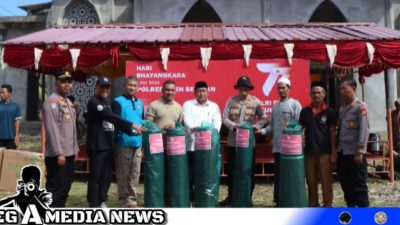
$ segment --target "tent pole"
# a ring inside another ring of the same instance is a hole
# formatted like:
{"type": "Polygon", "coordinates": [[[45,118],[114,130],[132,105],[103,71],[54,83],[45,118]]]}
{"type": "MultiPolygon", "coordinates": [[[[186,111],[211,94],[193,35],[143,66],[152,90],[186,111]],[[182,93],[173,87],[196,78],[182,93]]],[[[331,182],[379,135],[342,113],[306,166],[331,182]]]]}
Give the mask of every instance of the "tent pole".
{"type": "Polygon", "coordinates": [[[390,96],[390,91],[394,89],[394,83],[389,81],[390,80],[389,73],[390,75],[389,69],[385,69],[384,73],[385,87],[386,106],[387,120],[387,133],[389,145],[389,155],[390,163],[389,165],[390,169],[389,174],[390,172],[390,182],[394,182],[394,171],[393,146],[392,134],[393,132],[392,127],[391,108],[391,104],[390,100],[391,100],[390,96]]]}

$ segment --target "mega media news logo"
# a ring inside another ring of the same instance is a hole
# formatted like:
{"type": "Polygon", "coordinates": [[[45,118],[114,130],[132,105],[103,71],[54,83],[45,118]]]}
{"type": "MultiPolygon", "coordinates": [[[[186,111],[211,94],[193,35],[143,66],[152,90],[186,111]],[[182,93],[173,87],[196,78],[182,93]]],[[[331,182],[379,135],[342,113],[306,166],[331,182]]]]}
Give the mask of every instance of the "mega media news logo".
{"type": "Polygon", "coordinates": [[[166,224],[166,213],[160,209],[105,209],[93,208],[71,209],[51,208],[52,198],[52,194],[40,188],[40,183],[41,171],[37,166],[29,165],[22,168],[20,178],[17,182],[16,195],[9,196],[0,200],[0,224],[20,224],[24,225],[37,224],[166,224]]]}

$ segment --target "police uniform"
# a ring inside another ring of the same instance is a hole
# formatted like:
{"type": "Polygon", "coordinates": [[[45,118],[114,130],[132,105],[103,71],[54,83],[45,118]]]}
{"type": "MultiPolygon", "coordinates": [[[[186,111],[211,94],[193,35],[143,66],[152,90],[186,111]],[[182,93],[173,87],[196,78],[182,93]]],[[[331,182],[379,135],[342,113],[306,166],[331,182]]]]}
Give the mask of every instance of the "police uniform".
{"type": "MultiPolygon", "coordinates": [[[[236,143],[235,132],[235,126],[245,123],[248,123],[256,127],[261,129],[266,123],[266,115],[262,107],[261,101],[256,97],[248,94],[246,99],[242,100],[238,96],[234,96],[229,99],[228,100],[225,106],[223,114],[222,119],[223,124],[229,129],[227,141],[228,149],[227,171],[228,189],[228,196],[222,204],[230,204],[232,199],[233,179],[236,143]]],[[[250,91],[254,88],[250,81],[248,77],[243,76],[238,79],[234,89],[241,87],[248,87],[250,91]]],[[[251,183],[251,189],[253,192],[254,186],[254,172],[255,154],[253,154],[253,167],[251,183]]]]}
{"type": "Polygon", "coordinates": [[[46,136],[45,151],[45,164],[47,169],[46,186],[47,191],[51,192],[53,196],[53,200],[52,207],[64,207],[70,190],[73,179],[75,155],[77,155],[79,150],[77,139],[75,121],[76,118],[75,111],[70,100],[55,93],[50,95],[43,106],[43,118],[46,136]],[[66,159],[65,165],[61,166],[58,165],[58,156],[62,154],[66,159]]]}
{"type": "Polygon", "coordinates": [[[227,142],[228,146],[232,147],[236,147],[236,141],[235,134],[233,131],[234,126],[239,124],[248,123],[255,126],[259,128],[263,127],[266,123],[266,116],[262,108],[261,102],[256,96],[248,95],[246,100],[242,100],[237,96],[232,97],[228,100],[224,109],[223,122],[224,124],[229,130],[227,142]]]}
{"type": "Polygon", "coordinates": [[[114,155],[114,124],[117,128],[117,129],[131,135],[136,134],[132,127],[132,123],[123,119],[112,112],[109,102],[104,98],[100,96],[93,96],[89,101],[87,105],[87,111],[84,115],[88,127],[87,130],[87,147],[89,159],[89,167],[90,171],[88,183],[88,191],[87,196],[90,207],[98,207],[101,203],[106,202],[108,190],[111,182],[113,169],[114,155]]]}
{"type": "Polygon", "coordinates": [[[349,207],[366,207],[369,205],[367,181],[367,162],[365,156],[369,133],[369,128],[367,110],[366,104],[356,98],[355,98],[353,102],[347,105],[342,106],[339,110],[338,133],[338,159],[337,163],[338,169],[338,173],[346,202],[349,207]],[[354,163],[354,156],[357,154],[362,154],[362,163],[358,165],[354,163]],[[358,151],[359,147],[363,149],[359,153],[358,151]]]}

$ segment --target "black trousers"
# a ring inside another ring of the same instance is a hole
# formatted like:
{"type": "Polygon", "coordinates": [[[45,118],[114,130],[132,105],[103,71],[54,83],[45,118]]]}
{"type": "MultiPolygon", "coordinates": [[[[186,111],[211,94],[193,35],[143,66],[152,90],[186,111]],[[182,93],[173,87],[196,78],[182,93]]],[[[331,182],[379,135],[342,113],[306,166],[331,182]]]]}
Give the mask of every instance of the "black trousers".
{"type": "MultiPolygon", "coordinates": [[[[235,149],[236,151],[236,147],[228,147],[228,152],[227,171],[228,193],[228,201],[231,202],[232,200],[234,172],[234,166],[236,154],[235,149]]],[[[251,184],[251,196],[253,195],[255,179],[255,152],[253,147],[252,169],[251,184]]]]}
{"type": "Polygon", "coordinates": [[[13,139],[0,139],[0,147],[5,147],[7,149],[17,149],[17,147],[15,143],[15,140],[13,139]]]}
{"type": "Polygon", "coordinates": [[[57,157],[45,157],[45,163],[47,172],[46,179],[46,188],[48,192],[52,193],[52,197],[53,201],[50,207],[65,207],[69,192],[73,181],[73,177],[75,166],[75,156],[66,156],[66,162],[63,166],[59,166],[57,162],[57,157]]]}
{"type": "Polygon", "coordinates": [[[89,173],[87,195],[87,199],[90,207],[98,207],[102,202],[106,202],[109,188],[112,180],[112,176],[114,163],[114,155],[112,150],[108,150],[98,151],[88,150],[89,162],[89,173]]]}
{"type": "Polygon", "coordinates": [[[279,187],[280,169],[280,153],[273,153],[274,159],[274,195],[273,197],[274,199],[275,204],[276,202],[276,206],[279,206],[279,187]]]}
{"type": "Polygon", "coordinates": [[[338,173],[344,195],[344,197],[348,207],[368,207],[369,205],[368,189],[367,184],[367,161],[365,155],[363,155],[363,159],[361,165],[356,165],[354,162],[354,155],[344,155],[341,153],[338,154],[337,167],[338,173]]]}
{"type": "Polygon", "coordinates": [[[189,177],[189,185],[190,201],[193,202],[194,202],[194,190],[195,186],[194,182],[195,160],[195,152],[193,151],[188,151],[187,153],[188,157],[188,161],[189,177]]]}

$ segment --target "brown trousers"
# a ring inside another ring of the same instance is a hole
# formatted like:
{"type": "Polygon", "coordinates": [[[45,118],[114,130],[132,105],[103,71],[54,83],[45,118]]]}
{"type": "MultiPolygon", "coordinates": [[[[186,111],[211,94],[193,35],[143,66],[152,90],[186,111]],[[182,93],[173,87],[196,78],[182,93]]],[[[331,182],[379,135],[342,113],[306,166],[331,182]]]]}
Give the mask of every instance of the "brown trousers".
{"type": "Polygon", "coordinates": [[[332,207],[333,193],[332,168],[330,161],[330,153],[324,154],[305,154],[305,166],[306,178],[308,189],[308,203],[309,207],[319,207],[318,192],[318,182],[321,181],[323,200],[323,207],[332,207]]]}
{"type": "Polygon", "coordinates": [[[117,182],[118,192],[118,197],[121,207],[128,207],[137,205],[137,189],[139,181],[140,173],[141,160],[142,156],[141,148],[133,148],[117,147],[116,152],[115,162],[117,182]]]}

